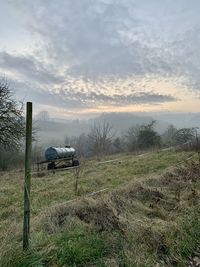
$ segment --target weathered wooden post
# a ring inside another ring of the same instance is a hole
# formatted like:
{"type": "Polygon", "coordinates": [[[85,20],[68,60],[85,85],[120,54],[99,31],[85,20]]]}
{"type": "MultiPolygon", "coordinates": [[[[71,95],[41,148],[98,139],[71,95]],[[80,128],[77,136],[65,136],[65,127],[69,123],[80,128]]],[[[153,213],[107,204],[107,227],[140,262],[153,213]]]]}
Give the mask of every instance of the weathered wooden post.
{"type": "Polygon", "coordinates": [[[24,213],[23,232],[23,249],[26,250],[29,248],[30,228],[30,197],[31,177],[31,160],[32,140],[32,104],[31,102],[27,102],[26,109],[26,141],[25,160],[25,172],[24,191],[24,213]]]}
{"type": "Polygon", "coordinates": [[[80,174],[80,167],[78,166],[76,167],[75,167],[73,171],[74,171],[75,182],[74,187],[75,195],[77,195],[78,191],[78,182],[80,174]]]}

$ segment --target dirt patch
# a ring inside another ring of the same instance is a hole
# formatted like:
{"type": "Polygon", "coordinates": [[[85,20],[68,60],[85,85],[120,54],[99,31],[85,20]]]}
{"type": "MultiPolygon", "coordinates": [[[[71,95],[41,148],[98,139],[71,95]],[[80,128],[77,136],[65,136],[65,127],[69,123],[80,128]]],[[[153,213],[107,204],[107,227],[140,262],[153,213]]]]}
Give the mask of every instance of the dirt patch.
{"type": "Polygon", "coordinates": [[[93,206],[86,207],[82,209],[78,209],[76,212],[76,216],[81,220],[82,220],[87,223],[91,223],[92,222],[97,230],[100,231],[105,231],[118,230],[122,230],[122,226],[119,221],[119,219],[114,213],[112,209],[105,203],[101,203],[97,205],[92,207],[93,206]]]}
{"type": "Polygon", "coordinates": [[[138,187],[133,189],[129,191],[128,192],[128,197],[132,199],[137,200],[135,199],[142,201],[153,201],[158,202],[159,200],[164,198],[164,194],[162,193],[158,190],[156,190],[148,188],[142,186],[138,186],[138,187]]]}
{"type": "Polygon", "coordinates": [[[144,202],[149,202],[158,203],[160,200],[165,199],[165,195],[157,189],[154,189],[146,187],[142,185],[134,185],[133,183],[133,185],[126,187],[122,189],[116,190],[111,194],[111,199],[115,204],[118,208],[123,208],[126,204],[127,206],[127,202],[132,202],[132,203],[137,200],[146,203],[144,202]]]}
{"type": "Polygon", "coordinates": [[[120,222],[118,217],[115,213],[111,207],[109,207],[107,203],[103,202],[104,201],[100,202],[93,200],[88,200],[81,200],[76,203],[71,204],[56,209],[55,211],[51,212],[50,219],[53,223],[59,226],[63,226],[67,221],[68,217],[76,217],[82,221],[86,223],[91,225],[97,231],[110,231],[115,230],[123,232],[123,228],[121,223],[120,222]]]}

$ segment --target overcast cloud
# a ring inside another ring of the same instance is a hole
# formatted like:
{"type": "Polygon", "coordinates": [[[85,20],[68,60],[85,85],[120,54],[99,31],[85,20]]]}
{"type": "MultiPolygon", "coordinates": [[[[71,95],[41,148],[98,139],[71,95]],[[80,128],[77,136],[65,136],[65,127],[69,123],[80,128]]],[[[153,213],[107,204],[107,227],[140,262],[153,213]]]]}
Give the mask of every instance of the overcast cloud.
{"type": "Polygon", "coordinates": [[[79,0],[75,1],[69,0],[50,1],[34,0],[12,0],[6,1],[0,0],[1,7],[0,11],[2,34],[0,38],[0,73],[10,79],[19,96],[29,97],[36,104],[54,106],[69,109],[77,109],[77,114],[81,110],[93,107],[104,106],[130,106],[130,111],[134,110],[134,105],[151,105],[152,109],[159,104],[161,109],[165,107],[162,103],[172,103],[183,101],[184,109],[184,95],[186,91],[193,97],[199,97],[200,93],[200,54],[199,50],[200,44],[200,20],[199,15],[200,1],[196,0],[108,0],[79,0]],[[169,85],[167,90],[161,84],[167,81],[169,85]],[[155,86],[159,80],[159,86],[155,86]],[[28,87],[29,93],[25,92],[28,87]]]}

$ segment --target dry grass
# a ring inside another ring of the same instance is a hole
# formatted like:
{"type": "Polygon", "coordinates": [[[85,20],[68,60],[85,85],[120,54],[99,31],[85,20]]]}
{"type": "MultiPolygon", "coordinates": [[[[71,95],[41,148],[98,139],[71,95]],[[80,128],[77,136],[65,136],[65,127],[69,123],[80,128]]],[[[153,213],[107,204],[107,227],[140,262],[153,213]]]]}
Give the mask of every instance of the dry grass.
{"type": "Polygon", "coordinates": [[[1,243],[0,266],[107,266],[157,266],[183,266],[184,258],[190,254],[194,248],[199,235],[195,232],[200,230],[199,222],[197,218],[199,207],[200,180],[199,175],[200,167],[198,161],[191,161],[160,175],[164,169],[191,156],[189,152],[176,153],[167,151],[138,157],[129,155],[121,156],[121,163],[93,166],[87,162],[80,176],[79,194],[85,195],[86,193],[106,187],[110,188],[110,192],[91,197],[77,197],[77,201],[72,202],[47,209],[46,208],[53,204],[76,198],[73,189],[73,175],[61,173],[55,176],[51,175],[33,179],[32,188],[32,203],[33,207],[32,220],[32,250],[28,255],[21,252],[22,198],[23,187],[22,178],[11,173],[5,174],[1,179],[1,189],[0,194],[7,205],[1,210],[0,233],[1,243]]]}
{"type": "MultiPolygon", "coordinates": [[[[173,173],[169,172],[161,176],[154,179],[148,180],[140,184],[131,183],[124,187],[115,190],[101,198],[92,199],[90,198],[80,200],[74,203],[70,203],[59,207],[50,211],[49,216],[45,216],[41,221],[45,231],[52,233],[56,230],[67,229],[71,221],[81,221],[89,227],[90,231],[100,232],[102,231],[110,233],[119,233],[124,242],[123,246],[124,252],[123,259],[125,266],[141,266],[145,263],[143,266],[155,266],[157,259],[158,266],[184,266],[184,259],[183,255],[173,255],[174,251],[169,253],[171,244],[176,243],[175,237],[177,233],[184,243],[183,250],[187,247],[187,233],[182,233],[180,222],[184,225],[187,219],[189,224],[185,226],[190,228],[193,221],[191,221],[192,215],[197,220],[199,198],[200,178],[197,174],[200,169],[199,163],[193,161],[184,166],[180,166],[175,169],[173,173]],[[184,190],[178,199],[173,193],[173,188],[177,188],[178,182],[184,190]],[[191,211],[196,208],[196,213],[191,211]],[[186,214],[191,217],[185,217],[186,214]]],[[[188,248],[188,254],[197,241],[193,235],[192,243],[188,248]]],[[[112,259],[112,265],[105,266],[121,266],[112,259]]],[[[195,222],[196,231],[200,228],[199,221],[195,222]]],[[[108,258],[103,261],[109,262],[108,258]]],[[[196,237],[199,233],[195,233],[196,237]]]]}

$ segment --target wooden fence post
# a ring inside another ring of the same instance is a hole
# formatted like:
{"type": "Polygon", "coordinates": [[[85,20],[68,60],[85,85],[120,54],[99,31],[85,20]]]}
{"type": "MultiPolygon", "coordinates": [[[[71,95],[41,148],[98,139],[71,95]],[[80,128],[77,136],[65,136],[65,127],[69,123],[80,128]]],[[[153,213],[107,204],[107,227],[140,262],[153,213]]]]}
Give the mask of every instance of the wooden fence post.
{"type": "Polygon", "coordinates": [[[74,173],[75,180],[74,187],[75,195],[77,195],[78,191],[78,182],[80,174],[80,166],[76,166],[78,167],[75,167],[74,171],[73,169],[74,173]]]}
{"type": "Polygon", "coordinates": [[[25,170],[24,191],[24,212],[23,233],[23,250],[27,250],[29,248],[30,230],[30,196],[31,176],[31,160],[32,140],[32,104],[31,102],[27,102],[26,109],[26,140],[25,161],[25,170]]]}

